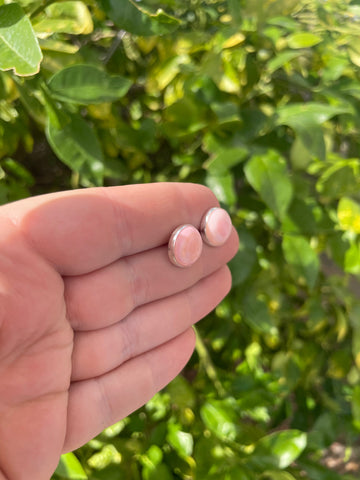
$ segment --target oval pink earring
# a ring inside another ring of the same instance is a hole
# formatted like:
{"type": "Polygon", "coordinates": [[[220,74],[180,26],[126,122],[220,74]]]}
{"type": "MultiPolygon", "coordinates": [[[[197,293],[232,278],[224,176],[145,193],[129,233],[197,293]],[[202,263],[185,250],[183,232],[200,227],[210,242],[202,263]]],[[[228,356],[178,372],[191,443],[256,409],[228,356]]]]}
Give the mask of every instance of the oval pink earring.
{"type": "Polygon", "coordinates": [[[200,257],[202,250],[202,239],[198,230],[193,226],[189,224],[184,224],[175,229],[170,238],[168,245],[168,252],[170,260],[173,264],[179,267],[188,267],[194,264],[200,257]]]}
{"type": "Polygon", "coordinates": [[[211,246],[217,247],[223,245],[228,239],[231,233],[232,229],[232,222],[230,216],[223,208],[215,207],[208,210],[201,221],[201,225],[200,229],[204,242],[211,246]]]}

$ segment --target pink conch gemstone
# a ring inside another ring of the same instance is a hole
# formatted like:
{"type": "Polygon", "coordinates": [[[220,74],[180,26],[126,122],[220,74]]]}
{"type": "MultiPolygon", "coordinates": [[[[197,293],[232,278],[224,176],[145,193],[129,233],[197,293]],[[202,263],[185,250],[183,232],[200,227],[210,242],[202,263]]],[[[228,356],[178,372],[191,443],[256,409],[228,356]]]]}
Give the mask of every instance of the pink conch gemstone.
{"type": "Polygon", "coordinates": [[[231,233],[232,229],[232,222],[230,217],[228,213],[222,208],[214,207],[207,212],[204,217],[201,224],[201,230],[203,238],[206,243],[211,246],[220,246],[224,244],[228,239],[231,233]]]}
{"type": "Polygon", "coordinates": [[[202,239],[200,233],[194,226],[185,224],[179,227],[173,232],[169,242],[169,257],[173,264],[180,267],[187,267],[193,265],[200,257],[202,250],[202,239]]]}

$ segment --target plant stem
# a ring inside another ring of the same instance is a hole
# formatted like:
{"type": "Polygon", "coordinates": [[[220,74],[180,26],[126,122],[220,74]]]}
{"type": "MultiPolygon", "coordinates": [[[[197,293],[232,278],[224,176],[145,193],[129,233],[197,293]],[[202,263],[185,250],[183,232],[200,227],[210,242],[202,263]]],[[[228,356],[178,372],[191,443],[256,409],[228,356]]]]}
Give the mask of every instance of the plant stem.
{"type": "Polygon", "coordinates": [[[203,365],[206,373],[209,378],[213,383],[218,395],[222,398],[226,397],[226,391],[222,385],[219,379],[215,368],[212,361],[209,353],[202,339],[201,335],[195,326],[194,328],[196,335],[196,350],[199,356],[201,364],[203,365]]]}

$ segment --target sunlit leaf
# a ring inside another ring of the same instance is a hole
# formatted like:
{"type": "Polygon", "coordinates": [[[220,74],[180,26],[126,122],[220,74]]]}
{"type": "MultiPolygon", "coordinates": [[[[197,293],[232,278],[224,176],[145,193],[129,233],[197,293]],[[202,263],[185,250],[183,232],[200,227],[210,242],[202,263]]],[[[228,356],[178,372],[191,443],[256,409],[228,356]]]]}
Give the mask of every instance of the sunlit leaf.
{"type": "Polygon", "coordinates": [[[360,232],[360,204],[351,199],[347,197],[342,197],[339,202],[337,211],[337,215],[340,227],[342,230],[349,231],[359,234],[360,232]]]}
{"type": "Polygon", "coordinates": [[[246,38],[244,34],[240,32],[238,32],[236,33],[230,37],[223,43],[222,48],[226,49],[227,48],[231,48],[235,46],[239,45],[244,42],[246,38]]]}
{"type": "Polygon", "coordinates": [[[42,58],[42,54],[31,24],[27,16],[20,6],[15,3],[0,6],[0,70],[14,70],[15,74],[23,76],[32,75],[36,74],[39,70],[42,58]]]}
{"type": "Polygon", "coordinates": [[[360,247],[358,243],[357,242],[353,242],[350,246],[346,252],[344,262],[344,271],[355,275],[360,275],[360,247]]]}
{"type": "Polygon", "coordinates": [[[192,455],[193,449],[193,438],[191,434],[181,430],[181,425],[171,424],[168,427],[167,440],[171,446],[175,449],[179,456],[185,458],[192,455]]]}
{"type": "Polygon", "coordinates": [[[207,428],[211,431],[218,437],[222,439],[234,440],[236,438],[237,430],[235,422],[236,421],[233,413],[229,407],[221,401],[210,400],[202,405],[200,413],[203,420],[207,428]]]}
{"type": "Polygon", "coordinates": [[[38,17],[34,20],[34,28],[36,32],[49,34],[58,33],[66,33],[75,35],[84,34],[90,34],[93,30],[93,22],[91,14],[87,6],[81,1],[64,1],[51,4],[45,9],[45,14],[38,17]]]}
{"type": "Polygon", "coordinates": [[[57,468],[55,473],[59,475],[63,478],[71,480],[84,480],[89,479],[76,456],[72,453],[68,453],[61,456],[60,461],[57,468]]]}
{"type": "Polygon", "coordinates": [[[276,432],[268,435],[260,440],[257,445],[254,454],[254,461],[258,456],[259,462],[263,461],[264,466],[268,464],[281,469],[285,469],[301,455],[307,444],[307,437],[306,433],[296,430],[283,430],[285,431],[276,432]],[[260,455],[264,455],[262,461],[260,455]]]}
{"type": "Polygon", "coordinates": [[[307,48],[312,47],[316,45],[322,41],[322,38],[317,35],[310,32],[297,32],[287,37],[287,42],[290,48],[295,49],[307,48]]]}
{"type": "Polygon", "coordinates": [[[113,444],[109,444],[102,447],[101,451],[97,452],[91,456],[88,460],[88,464],[93,468],[99,470],[103,469],[112,463],[118,464],[121,463],[121,459],[122,459],[121,455],[117,450],[113,444]]]}

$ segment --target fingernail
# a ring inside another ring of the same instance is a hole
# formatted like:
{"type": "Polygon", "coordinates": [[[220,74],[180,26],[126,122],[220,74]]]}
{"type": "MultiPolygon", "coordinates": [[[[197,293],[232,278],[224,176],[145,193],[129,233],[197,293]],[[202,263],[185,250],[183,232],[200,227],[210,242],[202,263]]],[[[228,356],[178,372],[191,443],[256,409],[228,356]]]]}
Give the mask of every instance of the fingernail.
{"type": "Polygon", "coordinates": [[[202,239],[198,230],[193,226],[189,224],[185,224],[178,227],[172,234],[169,241],[168,248],[169,258],[173,264],[179,267],[188,267],[194,264],[200,257],[202,250],[202,239]]]}
{"type": "Polygon", "coordinates": [[[228,239],[231,233],[232,229],[232,222],[230,217],[228,213],[223,209],[218,207],[214,207],[207,211],[202,220],[200,229],[203,239],[208,245],[213,246],[220,246],[224,244],[228,239]]]}

